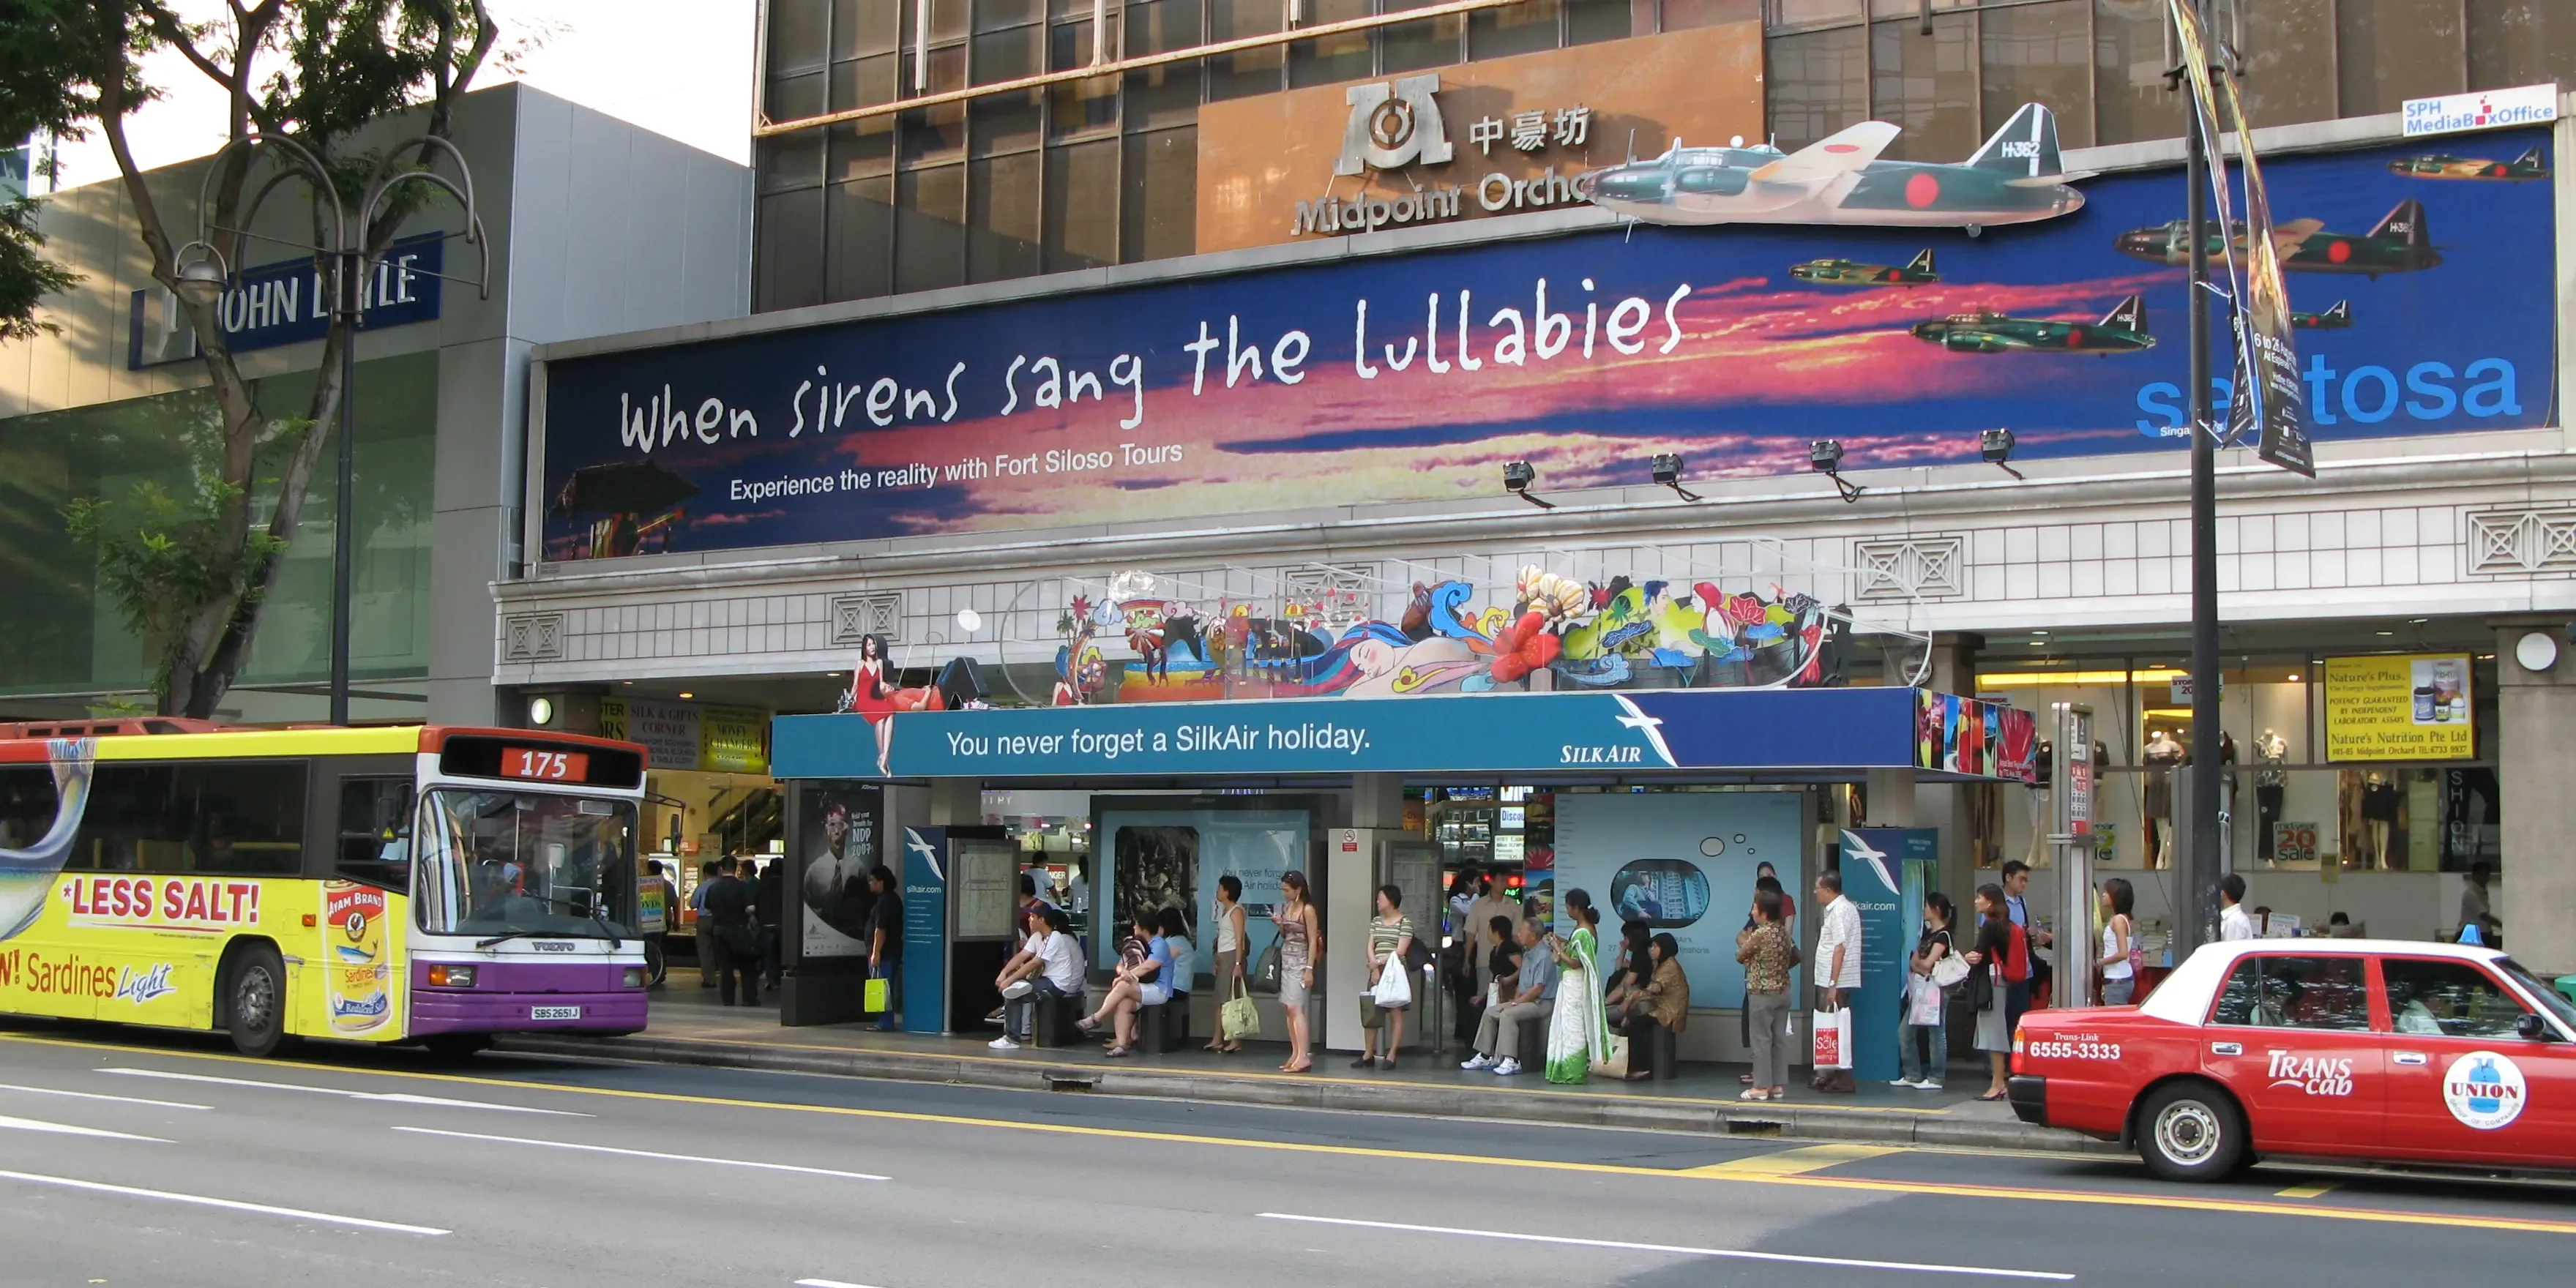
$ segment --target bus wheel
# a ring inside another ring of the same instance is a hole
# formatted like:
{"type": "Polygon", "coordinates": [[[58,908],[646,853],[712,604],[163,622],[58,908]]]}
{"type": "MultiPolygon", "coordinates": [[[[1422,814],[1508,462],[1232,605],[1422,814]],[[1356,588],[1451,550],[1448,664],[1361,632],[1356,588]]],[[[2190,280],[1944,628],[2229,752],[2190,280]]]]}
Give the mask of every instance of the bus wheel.
{"type": "Polygon", "coordinates": [[[444,1061],[462,1061],[490,1047],[490,1036],[482,1034],[451,1034],[435,1035],[424,1039],[424,1046],[434,1058],[444,1061]]]}
{"type": "Polygon", "coordinates": [[[279,953],[272,945],[256,944],[245,948],[235,959],[226,977],[227,1025],[233,1043],[241,1053],[261,1058],[276,1052],[285,1035],[286,976],[279,953]]]}

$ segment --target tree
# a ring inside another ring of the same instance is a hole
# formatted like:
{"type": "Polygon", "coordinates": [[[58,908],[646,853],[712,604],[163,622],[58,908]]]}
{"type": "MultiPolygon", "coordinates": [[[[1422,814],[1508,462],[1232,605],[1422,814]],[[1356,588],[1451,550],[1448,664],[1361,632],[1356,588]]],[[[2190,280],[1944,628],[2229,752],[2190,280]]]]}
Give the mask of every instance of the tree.
{"type": "MultiPolygon", "coordinates": [[[[66,129],[99,128],[119,169],[154,279],[172,292],[199,339],[219,423],[191,492],[102,499],[66,512],[75,534],[100,546],[102,580],[155,660],[156,705],[163,714],[210,717],[247,658],[259,615],[302,518],[314,466],[343,396],[339,357],[353,339],[351,321],[336,316],[325,338],[310,397],[301,417],[276,419],[260,407],[217,322],[219,305],[181,291],[181,255],[201,222],[224,262],[238,269],[252,248],[245,230],[268,192],[294,177],[263,139],[287,138],[321,160],[343,205],[353,208],[377,165],[427,170],[439,149],[426,141],[390,158],[357,146],[355,135],[390,114],[421,108],[420,134],[443,143],[451,136],[453,108],[490,56],[497,32],[484,0],[226,0],[224,15],[203,24],[185,21],[166,0],[0,0],[48,26],[20,78],[17,52],[0,54],[0,81],[59,82],[66,129]],[[205,210],[166,208],[127,146],[126,118],[154,93],[138,72],[142,55],[168,47],[226,93],[228,140],[207,180],[205,210]]],[[[415,200],[387,202],[361,234],[369,266],[382,255],[425,185],[412,184],[415,200]]],[[[316,195],[313,216],[317,243],[328,220],[316,195]]],[[[12,14],[5,48],[28,30],[12,14]]]]}
{"type": "MultiPolygon", "coordinates": [[[[39,131],[58,135],[72,131],[88,110],[89,101],[71,70],[78,61],[76,47],[57,26],[61,0],[0,0],[0,29],[9,35],[0,41],[0,147],[12,146],[39,131]]],[[[70,289],[81,277],[42,255],[46,240],[36,225],[37,201],[23,195],[0,204],[0,341],[29,339],[58,328],[36,316],[42,297],[70,289]]],[[[31,166],[44,164],[31,156],[31,166]]]]}

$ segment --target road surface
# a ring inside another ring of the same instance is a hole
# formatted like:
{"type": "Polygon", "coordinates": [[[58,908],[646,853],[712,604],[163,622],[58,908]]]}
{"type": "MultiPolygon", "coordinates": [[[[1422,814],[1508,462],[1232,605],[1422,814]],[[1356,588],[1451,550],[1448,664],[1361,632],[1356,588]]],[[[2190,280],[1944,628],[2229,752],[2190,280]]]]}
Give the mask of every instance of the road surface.
{"type": "Polygon", "coordinates": [[[308,1045],[277,1061],[239,1060],[203,1037],[32,1025],[0,1030],[0,1285],[243,1287],[306,1284],[833,1287],[1450,1284],[1551,1285],[2332,1284],[2336,1287],[2564,1284],[2576,1245],[2576,1186],[2264,1167],[2227,1186],[2179,1188],[2153,1182],[2132,1161],[1877,1147],[996,1091],[794,1075],[486,1055],[457,1066],[411,1052],[308,1045]]]}

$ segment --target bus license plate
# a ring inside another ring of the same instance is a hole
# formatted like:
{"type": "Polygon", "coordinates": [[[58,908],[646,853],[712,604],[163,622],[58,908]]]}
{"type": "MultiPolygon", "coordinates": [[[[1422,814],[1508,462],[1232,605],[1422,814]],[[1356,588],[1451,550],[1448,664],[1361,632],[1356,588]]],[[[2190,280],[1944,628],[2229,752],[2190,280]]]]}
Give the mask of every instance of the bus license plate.
{"type": "Polygon", "coordinates": [[[536,1006],[531,1008],[531,1019],[541,1021],[557,1020],[564,1021],[581,1019],[582,1008],[578,1006],[536,1006]]]}

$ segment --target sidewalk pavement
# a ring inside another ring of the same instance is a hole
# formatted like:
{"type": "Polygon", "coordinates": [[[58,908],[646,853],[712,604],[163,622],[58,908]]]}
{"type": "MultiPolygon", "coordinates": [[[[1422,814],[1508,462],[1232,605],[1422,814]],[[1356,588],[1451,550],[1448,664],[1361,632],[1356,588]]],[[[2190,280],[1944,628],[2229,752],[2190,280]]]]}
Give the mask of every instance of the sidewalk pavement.
{"type": "Polygon", "coordinates": [[[1962,1063],[1952,1070],[1949,1090],[1934,1093],[1864,1083],[1855,1096],[1826,1096],[1806,1090],[1800,1070],[1785,1103],[1736,1100],[1743,1065],[1688,1063],[1675,1080],[1556,1086],[1534,1072],[1508,1079],[1458,1069],[1459,1052],[1438,1056],[1408,1048],[1396,1072],[1349,1070],[1352,1053],[1317,1052],[1313,1073],[1279,1074],[1285,1045],[1256,1042],[1238,1057],[1207,1053],[1204,1033],[1161,1055],[1109,1060],[1097,1043],[996,1053],[985,1045],[998,1027],[950,1037],[878,1032],[866,1024],[780,1028],[775,1008],[720,1008],[692,987],[655,994],[649,1029],[635,1036],[604,1038],[541,1034],[504,1034],[497,1045],[508,1051],[969,1085],[1021,1091],[1053,1090],[1232,1103],[1636,1128],[1740,1136],[1768,1136],[2075,1153],[2116,1152],[2116,1147],[2068,1132],[2024,1125],[2005,1104],[1978,1102],[1984,1074],[1962,1063]]]}

